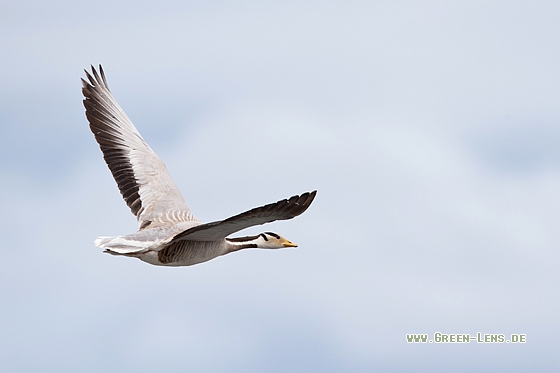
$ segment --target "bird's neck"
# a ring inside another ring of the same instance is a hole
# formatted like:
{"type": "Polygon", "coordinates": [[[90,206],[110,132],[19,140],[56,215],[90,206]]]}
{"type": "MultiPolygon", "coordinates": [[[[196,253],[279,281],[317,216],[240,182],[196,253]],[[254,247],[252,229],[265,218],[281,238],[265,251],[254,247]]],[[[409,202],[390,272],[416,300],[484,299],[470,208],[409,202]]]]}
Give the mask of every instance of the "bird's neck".
{"type": "Polygon", "coordinates": [[[227,252],[232,252],[248,248],[259,248],[262,238],[258,235],[256,236],[250,236],[234,238],[226,238],[227,252]]]}

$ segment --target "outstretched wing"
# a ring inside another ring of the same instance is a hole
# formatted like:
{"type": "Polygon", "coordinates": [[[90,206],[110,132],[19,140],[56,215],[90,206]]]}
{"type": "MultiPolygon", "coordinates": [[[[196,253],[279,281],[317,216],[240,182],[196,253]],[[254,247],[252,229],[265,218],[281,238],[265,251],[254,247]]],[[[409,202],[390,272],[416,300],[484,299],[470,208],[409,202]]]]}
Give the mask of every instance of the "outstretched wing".
{"type": "Polygon", "coordinates": [[[287,220],[295,217],[303,213],[309,207],[316,195],[316,191],[303,193],[301,196],[296,195],[280,201],[250,210],[224,220],[199,225],[180,233],[173,238],[170,243],[180,240],[205,241],[213,241],[222,239],[233,233],[252,226],[259,225],[279,220],[287,220]]]}
{"type": "Polygon", "coordinates": [[[126,203],[139,222],[140,229],[175,223],[181,221],[196,220],[180,192],[174,183],[164,164],[144,140],[130,120],[113,97],[108,87],[102,67],[98,66],[100,75],[92,65],[92,75],[85,71],[88,81],[82,80],[83,86],[84,104],[86,111],[86,116],[90,124],[90,128],[103,153],[106,162],[126,203]]]}

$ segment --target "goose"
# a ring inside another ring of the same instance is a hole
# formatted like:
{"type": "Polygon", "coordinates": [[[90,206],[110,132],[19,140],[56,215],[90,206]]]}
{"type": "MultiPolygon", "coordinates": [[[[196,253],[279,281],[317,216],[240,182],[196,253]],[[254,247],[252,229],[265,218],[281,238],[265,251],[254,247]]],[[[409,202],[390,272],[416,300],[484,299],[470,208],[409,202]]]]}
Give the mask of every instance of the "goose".
{"type": "Polygon", "coordinates": [[[171,177],[165,165],[145,141],[113,96],[107,84],[103,68],[99,64],[99,72],[91,65],[91,74],[84,69],[87,80],[82,78],[82,90],[87,120],[107,164],[127,205],[136,217],[139,225],[138,231],[124,236],[99,237],[94,241],[95,245],[110,254],[137,258],[152,265],[165,266],[188,266],[204,262],[226,254],[248,248],[274,249],[296,247],[296,244],[273,232],[264,232],[254,236],[228,238],[232,234],[246,228],[279,220],[291,219],[306,211],[314,199],[317,191],[308,192],[252,209],[224,220],[204,223],[195,217],[171,177]]]}

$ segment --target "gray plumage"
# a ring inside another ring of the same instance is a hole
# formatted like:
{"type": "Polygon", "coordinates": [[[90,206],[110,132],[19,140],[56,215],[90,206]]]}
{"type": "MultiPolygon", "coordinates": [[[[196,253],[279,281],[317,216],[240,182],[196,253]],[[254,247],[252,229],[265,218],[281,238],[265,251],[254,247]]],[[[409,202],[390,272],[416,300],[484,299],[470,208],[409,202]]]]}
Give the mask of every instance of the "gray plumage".
{"type": "Polygon", "coordinates": [[[138,220],[140,230],[129,235],[114,237],[99,237],[94,243],[110,254],[136,257],[151,264],[172,266],[193,265],[238,250],[251,247],[270,248],[293,247],[298,246],[278,235],[270,232],[256,236],[228,239],[229,235],[245,228],[279,220],[290,219],[303,213],[313,201],[316,191],[306,193],[250,210],[224,220],[204,224],[194,216],[163,163],[145,141],[111,94],[102,67],[99,65],[99,74],[92,65],[92,73],[86,72],[87,81],[82,78],[84,102],[87,120],[109,168],[126,203],[138,220]]]}

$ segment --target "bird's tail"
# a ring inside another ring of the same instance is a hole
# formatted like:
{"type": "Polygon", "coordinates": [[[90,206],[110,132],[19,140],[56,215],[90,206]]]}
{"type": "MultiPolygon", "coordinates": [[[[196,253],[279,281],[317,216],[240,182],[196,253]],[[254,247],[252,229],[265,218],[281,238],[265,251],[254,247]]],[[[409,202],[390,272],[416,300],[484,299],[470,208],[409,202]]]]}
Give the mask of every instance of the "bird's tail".
{"type": "Polygon", "coordinates": [[[115,255],[119,255],[134,256],[141,253],[148,251],[149,250],[140,243],[140,242],[127,239],[126,237],[118,236],[114,236],[110,237],[98,237],[94,242],[95,246],[101,248],[106,249],[103,251],[115,255]]]}

